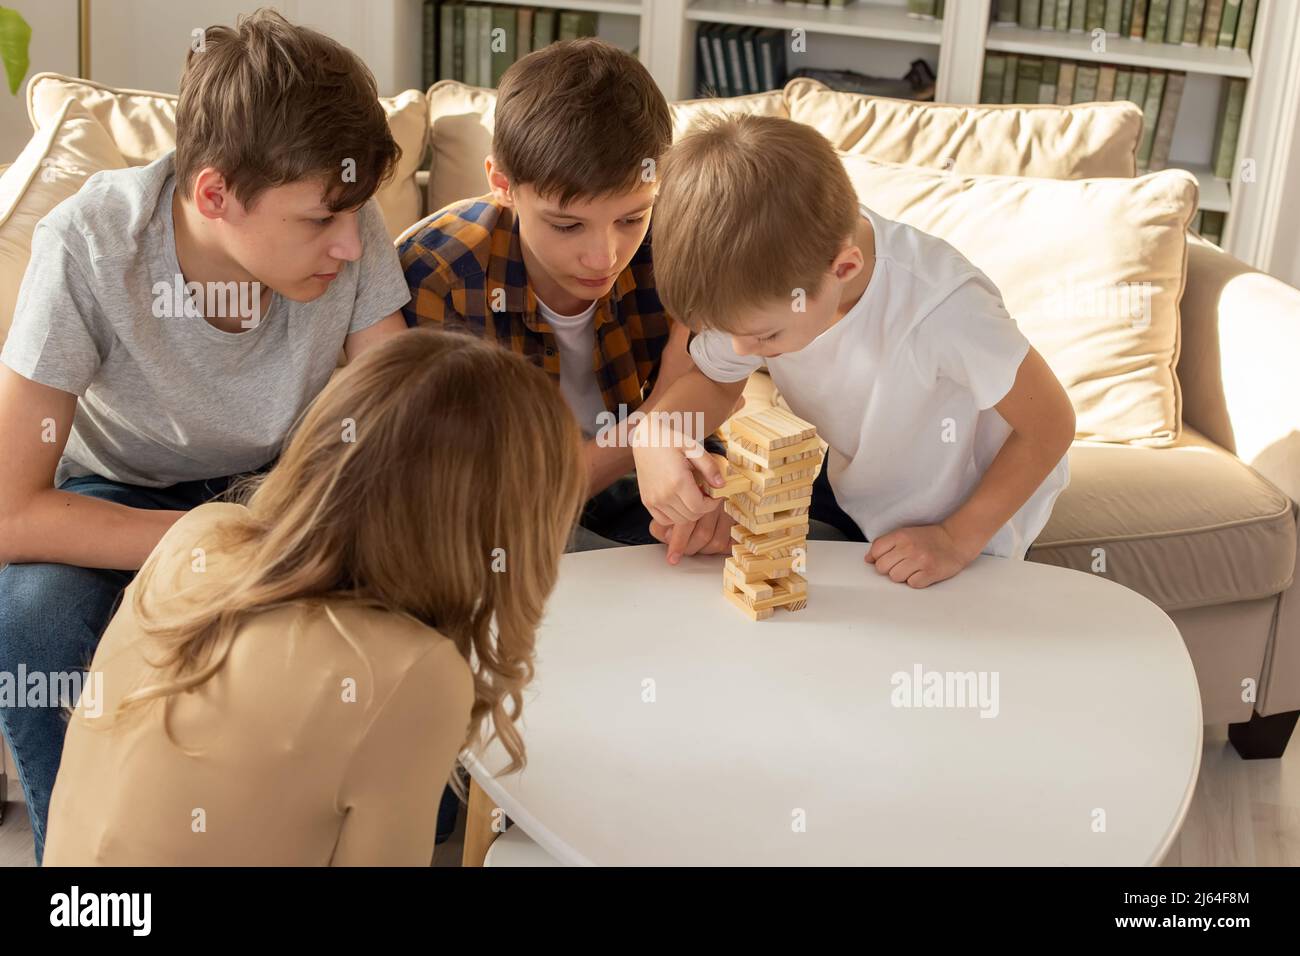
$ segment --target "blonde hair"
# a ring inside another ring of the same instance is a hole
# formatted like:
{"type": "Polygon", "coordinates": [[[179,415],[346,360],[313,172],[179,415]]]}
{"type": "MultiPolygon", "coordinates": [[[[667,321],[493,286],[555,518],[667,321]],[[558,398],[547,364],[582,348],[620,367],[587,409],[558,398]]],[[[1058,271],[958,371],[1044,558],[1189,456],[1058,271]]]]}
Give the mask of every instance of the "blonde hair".
{"type": "Polygon", "coordinates": [[[219,524],[211,549],[239,556],[230,575],[207,575],[179,602],[146,598],[160,558],[157,550],[141,569],[132,605],[140,625],[162,648],[161,659],[149,661],[166,677],[125,697],[118,712],[163,697],[165,729],[171,696],[201,686],[222,668],[243,623],[258,613],[285,606],[315,607],[339,599],[416,618],[452,640],[474,672],[474,699],[465,745],[479,744],[485,715],[512,760],[504,773],[524,767],[524,744],[514,725],[522,708],[522,691],[534,675],[534,635],[586,491],[579,428],[548,377],[522,357],[465,335],[425,329],[401,333],[373,348],[336,375],[308,409],[274,469],[245,489],[247,516],[219,524]],[[343,440],[349,420],[355,427],[355,441],[343,440]]]}
{"type": "Polygon", "coordinates": [[[812,127],[776,116],[738,115],[705,115],[670,149],[660,166],[659,188],[654,210],[653,247],[656,288],[666,309],[694,332],[710,327],[734,332],[746,309],[781,299],[789,302],[798,288],[814,296],[830,266],[854,232],[859,203],[847,173],[830,143],[812,127]]]}

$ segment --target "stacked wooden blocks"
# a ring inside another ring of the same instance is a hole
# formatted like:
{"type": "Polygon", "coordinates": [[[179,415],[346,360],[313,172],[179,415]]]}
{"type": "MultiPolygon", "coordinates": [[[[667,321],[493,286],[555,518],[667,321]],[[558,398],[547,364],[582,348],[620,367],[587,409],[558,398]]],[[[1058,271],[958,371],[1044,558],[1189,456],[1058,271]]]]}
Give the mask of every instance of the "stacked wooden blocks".
{"type": "Polygon", "coordinates": [[[727,436],[727,461],[720,462],[726,482],[722,488],[707,488],[709,495],[727,498],[724,507],[737,523],[732,529],[734,544],[724,567],[724,595],[754,621],[770,618],[777,606],[796,612],[807,605],[807,582],[795,569],[804,570],[812,486],[824,456],[814,426],[776,406],[729,421],[727,436]]]}

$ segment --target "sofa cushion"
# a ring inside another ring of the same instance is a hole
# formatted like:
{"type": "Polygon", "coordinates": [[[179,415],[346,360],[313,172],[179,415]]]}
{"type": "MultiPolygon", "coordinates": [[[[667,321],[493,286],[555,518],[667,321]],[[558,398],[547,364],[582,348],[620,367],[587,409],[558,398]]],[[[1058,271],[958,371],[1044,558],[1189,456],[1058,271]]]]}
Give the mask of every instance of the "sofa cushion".
{"type": "Polygon", "coordinates": [[[1062,179],[1133,176],[1137,173],[1136,157],[1142,126],[1142,110],[1128,101],[1061,106],[1047,105],[955,105],[926,103],[834,91],[814,80],[799,77],[786,84],[784,95],[789,117],[818,129],[839,150],[884,161],[937,168],[961,174],[1014,175],[1062,179]]]}
{"type": "MultiPolygon", "coordinates": [[[[47,72],[34,75],[28,84],[27,105],[33,128],[42,130],[66,100],[75,98],[108,131],[128,165],[145,165],[175,146],[175,111],[178,97],[174,94],[114,88],[87,80],[47,72]]],[[[390,235],[395,236],[421,216],[421,194],[413,176],[423,159],[426,137],[424,94],[410,89],[394,97],[380,97],[393,136],[403,152],[392,178],[376,194],[390,235]]]]}
{"type": "Polygon", "coordinates": [[[1284,494],[1234,456],[1187,427],[1176,444],[1162,448],[1076,442],[1069,453],[1071,480],[1057,501],[1050,520],[1029,551],[1027,559],[1102,575],[1142,594],[1167,611],[1275,596],[1289,587],[1294,575],[1297,527],[1293,503],[1284,494]]]}
{"type": "Polygon", "coordinates": [[[19,288],[30,257],[31,237],[38,222],[61,202],[76,193],[91,174],[104,169],[120,169],[128,165],[106,129],[74,100],[63,103],[46,125],[33,136],[13,164],[0,175],[0,346],[4,341],[11,324],[19,288]]]}
{"type": "MultiPolygon", "coordinates": [[[[443,80],[433,85],[426,93],[432,160],[428,189],[428,211],[433,213],[459,200],[481,195],[487,191],[483,162],[491,151],[496,95],[493,89],[469,86],[453,80],[443,80]]],[[[705,112],[744,112],[765,115],[787,116],[782,91],[769,92],[723,99],[713,98],[681,101],[670,105],[674,138],[680,137],[693,121],[705,112]]]]}
{"type": "Polygon", "coordinates": [[[1165,170],[1138,178],[1105,178],[1067,181],[1022,177],[970,176],[873,161],[860,155],[842,158],[862,201],[884,216],[909,223],[952,244],[996,283],[1012,316],[1064,384],[1076,410],[1078,438],[1166,445],[1176,439],[1180,423],[1180,399],[1175,372],[1179,335],[1178,301],[1183,289],[1186,261],[1186,230],[1197,204],[1197,180],[1185,170],[1165,170]]]}

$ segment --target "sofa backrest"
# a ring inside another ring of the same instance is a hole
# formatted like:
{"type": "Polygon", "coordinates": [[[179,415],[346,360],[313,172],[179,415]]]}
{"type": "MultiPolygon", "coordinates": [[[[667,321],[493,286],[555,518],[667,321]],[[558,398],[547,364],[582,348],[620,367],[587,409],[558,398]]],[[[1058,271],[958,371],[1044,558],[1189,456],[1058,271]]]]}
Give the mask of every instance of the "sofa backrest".
{"type": "MultiPolygon", "coordinates": [[[[27,107],[34,131],[44,128],[68,99],[76,100],[108,131],[128,165],[145,165],[175,146],[175,113],[178,96],[171,94],[114,88],[87,80],[47,72],[35,75],[28,84],[27,107]]],[[[421,216],[422,198],[414,176],[423,160],[427,132],[425,96],[419,90],[409,90],[393,97],[380,97],[392,134],[403,152],[393,176],[376,195],[390,233],[393,237],[421,216]]]]}

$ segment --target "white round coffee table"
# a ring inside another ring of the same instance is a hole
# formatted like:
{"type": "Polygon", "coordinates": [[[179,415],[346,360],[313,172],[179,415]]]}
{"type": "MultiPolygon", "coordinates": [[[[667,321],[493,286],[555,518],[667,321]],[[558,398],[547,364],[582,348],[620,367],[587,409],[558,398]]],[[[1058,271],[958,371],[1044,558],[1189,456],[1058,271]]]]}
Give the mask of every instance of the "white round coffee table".
{"type": "Polygon", "coordinates": [[[567,554],[538,639],[537,680],[526,693],[522,728],[529,764],[519,775],[492,777],[507,759],[497,743],[463,760],[488,797],[558,862],[577,865],[1142,865],[1159,863],[1180,828],[1193,792],[1203,743],[1200,698],[1193,667],[1176,628],[1165,614],[1138,594],[1089,574],[983,556],[957,577],[922,591],[893,583],[863,563],[864,544],[811,541],[808,554],[809,607],[756,623],[746,619],[722,596],[721,557],[691,558],[668,567],[661,545],[567,554]]]}

